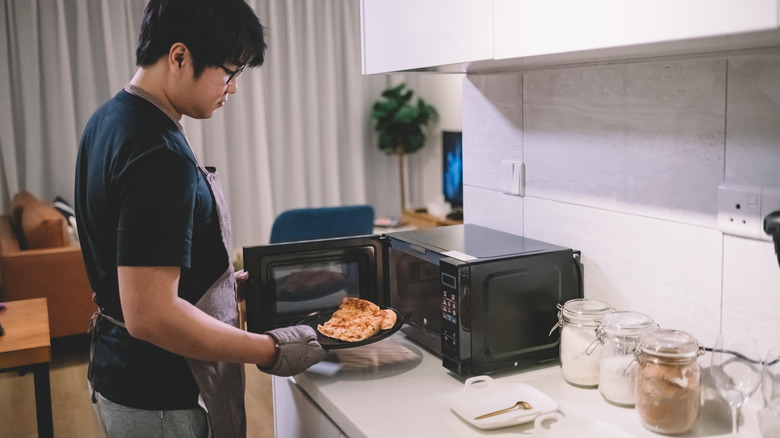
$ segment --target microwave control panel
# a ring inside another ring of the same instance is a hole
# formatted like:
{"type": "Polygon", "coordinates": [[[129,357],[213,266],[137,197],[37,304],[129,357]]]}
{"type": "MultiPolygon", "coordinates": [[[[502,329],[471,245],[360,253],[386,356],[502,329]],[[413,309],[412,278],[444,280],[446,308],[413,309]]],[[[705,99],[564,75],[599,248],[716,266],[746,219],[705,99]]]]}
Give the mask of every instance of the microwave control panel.
{"type": "Polygon", "coordinates": [[[461,334],[463,316],[461,312],[464,307],[462,301],[468,298],[468,271],[467,264],[461,267],[442,261],[440,266],[442,301],[441,342],[442,355],[445,367],[461,375],[469,370],[464,369],[469,362],[469,339],[461,334]]]}

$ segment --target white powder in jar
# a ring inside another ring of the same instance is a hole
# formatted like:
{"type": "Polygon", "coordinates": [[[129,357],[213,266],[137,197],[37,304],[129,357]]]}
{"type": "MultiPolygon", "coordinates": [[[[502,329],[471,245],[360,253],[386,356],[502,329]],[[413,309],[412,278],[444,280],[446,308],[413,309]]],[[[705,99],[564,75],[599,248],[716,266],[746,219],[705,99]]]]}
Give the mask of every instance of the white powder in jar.
{"type": "Polygon", "coordinates": [[[630,406],[635,405],[635,394],[636,364],[632,355],[620,355],[616,356],[602,357],[599,364],[599,390],[604,397],[610,402],[621,405],[630,406]]]}
{"type": "Polygon", "coordinates": [[[600,343],[597,342],[592,346],[596,337],[594,328],[581,328],[564,325],[561,330],[561,342],[560,346],[562,374],[565,380],[572,384],[582,386],[595,386],[599,384],[599,367],[600,343]],[[590,346],[593,349],[588,356],[587,352],[590,346]]]}

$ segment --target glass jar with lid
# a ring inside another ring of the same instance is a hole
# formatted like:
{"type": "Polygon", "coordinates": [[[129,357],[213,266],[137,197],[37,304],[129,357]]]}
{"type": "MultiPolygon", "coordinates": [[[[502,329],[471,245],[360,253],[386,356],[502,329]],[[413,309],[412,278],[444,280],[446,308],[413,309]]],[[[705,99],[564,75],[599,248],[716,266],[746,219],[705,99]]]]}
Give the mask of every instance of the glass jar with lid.
{"type": "Polygon", "coordinates": [[[587,387],[594,387],[598,385],[598,379],[599,343],[596,337],[596,329],[599,321],[605,315],[615,310],[607,303],[602,301],[590,299],[574,299],[568,301],[560,308],[558,324],[561,328],[560,351],[561,368],[564,379],[572,385],[587,387]]]}
{"type": "Polygon", "coordinates": [[[597,331],[597,336],[602,345],[599,362],[599,391],[605,399],[614,404],[625,406],[633,406],[635,402],[636,358],[636,350],[641,334],[650,328],[658,328],[651,317],[642,313],[630,311],[617,311],[603,316],[597,331]]]}
{"type": "Polygon", "coordinates": [[[688,431],[698,420],[701,408],[700,369],[696,359],[705,351],[693,336],[683,331],[662,329],[648,331],[642,334],[637,349],[636,409],[644,427],[654,432],[669,434],[678,434],[688,431]]]}

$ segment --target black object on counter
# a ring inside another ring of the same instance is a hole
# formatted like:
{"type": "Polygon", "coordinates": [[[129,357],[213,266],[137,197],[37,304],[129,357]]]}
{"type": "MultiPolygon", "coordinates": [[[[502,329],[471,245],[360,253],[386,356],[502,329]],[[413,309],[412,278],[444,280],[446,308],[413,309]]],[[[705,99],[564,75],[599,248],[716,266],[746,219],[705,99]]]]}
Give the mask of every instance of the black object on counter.
{"type": "Polygon", "coordinates": [[[771,213],[766,216],[764,220],[764,231],[769,235],[773,236],[775,250],[778,260],[778,264],[780,264],[780,210],[771,213]]]}

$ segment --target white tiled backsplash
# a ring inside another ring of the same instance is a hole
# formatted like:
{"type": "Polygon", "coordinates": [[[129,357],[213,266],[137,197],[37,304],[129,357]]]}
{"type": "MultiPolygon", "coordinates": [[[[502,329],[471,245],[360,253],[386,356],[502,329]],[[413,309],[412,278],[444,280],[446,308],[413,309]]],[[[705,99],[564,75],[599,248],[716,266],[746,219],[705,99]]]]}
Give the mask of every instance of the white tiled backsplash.
{"type": "Polygon", "coordinates": [[[687,331],[709,347],[720,330],[754,333],[763,350],[780,343],[780,269],[771,243],[725,235],[717,227],[718,185],[727,183],[780,189],[780,53],[761,54],[568,67],[488,75],[468,75],[463,82],[465,221],[581,250],[585,269],[585,297],[605,300],[618,309],[643,311],[663,327],[687,331]],[[526,198],[501,193],[498,168],[503,159],[524,160],[526,167],[526,198]]]}

